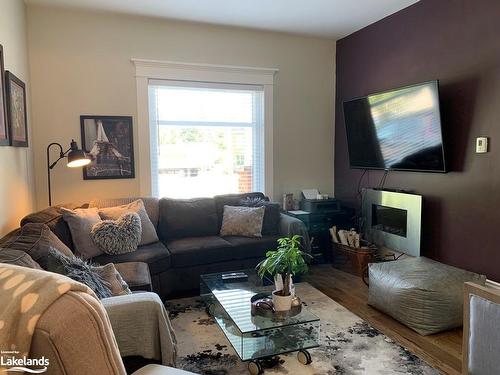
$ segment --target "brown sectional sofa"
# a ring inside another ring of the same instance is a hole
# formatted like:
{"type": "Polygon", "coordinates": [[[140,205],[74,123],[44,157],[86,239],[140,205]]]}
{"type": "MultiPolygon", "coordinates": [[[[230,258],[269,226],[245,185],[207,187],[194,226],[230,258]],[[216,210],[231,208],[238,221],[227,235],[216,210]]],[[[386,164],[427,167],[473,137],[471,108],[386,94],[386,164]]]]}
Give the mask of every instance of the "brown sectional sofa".
{"type": "MultiPolygon", "coordinates": [[[[228,271],[255,267],[269,249],[275,248],[277,238],[292,234],[303,235],[305,248],[308,251],[309,240],[306,229],[301,221],[280,213],[278,204],[269,204],[266,208],[262,238],[226,237],[219,236],[224,205],[237,205],[246,197],[268,199],[261,193],[249,193],[245,194],[217,196],[213,198],[204,198],[185,200],[146,197],[142,198],[148,215],[156,229],[160,241],[152,244],[141,246],[134,252],[118,255],[103,254],[92,259],[97,264],[133,262],[143,262],[148,264],[154,290],[163,298],[173,293],[196,289],[199,287],[199,275],[206,273],[228,271]]],[[[74,249],[69,228],[62,218],[60,207],[51,207],[42,211],[28,215],[21,222],[21,226],[30,223],[45,223],[57,237],[71,249],[74,249]]],[[[102,208],[125,204],[139,198],[101,199],[91,201],[88,206],[102,208]]],[[[0,240],[0,248],[2,243],[6,238],[0,240]]]]}

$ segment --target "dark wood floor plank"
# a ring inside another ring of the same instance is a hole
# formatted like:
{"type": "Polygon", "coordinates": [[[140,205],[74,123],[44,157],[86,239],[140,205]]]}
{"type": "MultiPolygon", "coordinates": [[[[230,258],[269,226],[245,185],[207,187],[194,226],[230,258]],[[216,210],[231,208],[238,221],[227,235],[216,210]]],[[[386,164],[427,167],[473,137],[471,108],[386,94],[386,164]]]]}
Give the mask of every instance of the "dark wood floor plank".
{"type": "Polygon", "coordinates": [[[328,296],[345,307],[352,312],[368,322],[384,334],[427,362],[434,367],[446,374],[457,375],[461,374],[462,329],[457,329],[430,336],[422,336],[385,314],[373,308],[367,304],[368,288],[363,282],[361,278],[339,270],[329,265],[312,266],[310,271],[304,279],[328,296]]]}

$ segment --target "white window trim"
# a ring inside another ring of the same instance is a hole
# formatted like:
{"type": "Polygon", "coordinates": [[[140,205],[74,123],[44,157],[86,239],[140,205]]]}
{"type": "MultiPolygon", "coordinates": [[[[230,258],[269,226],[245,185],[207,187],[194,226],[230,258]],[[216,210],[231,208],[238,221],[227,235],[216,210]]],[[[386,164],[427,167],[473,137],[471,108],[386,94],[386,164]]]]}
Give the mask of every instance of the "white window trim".
{"type": "Polygon", "coordinates": [[[264,89],[264,194],[272,198],[274,190],[273,178],[274,174],[273,165],[273,130],[274,126],[273,99],[274,78],[279,69],[273,68],[264,68],[240,66],[207,64],[152,60],[131,58],[136,70],[137,100],[138,164],[138,173],[140,188],[140,194],[144,196],[151,196],[153,192],[152,185],[150,147],[151,138],[149,120],[149,106],[148,87],[150,80],[165,80],[188,81],[258,85],[262,85],[264,89]]]}

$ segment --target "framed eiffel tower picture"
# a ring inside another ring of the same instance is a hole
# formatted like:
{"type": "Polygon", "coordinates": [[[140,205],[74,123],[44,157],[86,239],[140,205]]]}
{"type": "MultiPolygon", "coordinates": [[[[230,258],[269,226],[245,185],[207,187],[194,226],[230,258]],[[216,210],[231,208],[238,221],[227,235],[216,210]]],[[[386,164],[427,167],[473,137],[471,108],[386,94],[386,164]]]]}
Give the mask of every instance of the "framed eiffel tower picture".
{"type": "Polygon", "coordinates": [[[83,176],[84,180],[106,179],[114,179],[135,178],[133,139],[132,116],[100,116],[84,115],[80,116],[81,128],[82,146],[87,154],[92,160],[90,164],[83,168],[83,176]]]}

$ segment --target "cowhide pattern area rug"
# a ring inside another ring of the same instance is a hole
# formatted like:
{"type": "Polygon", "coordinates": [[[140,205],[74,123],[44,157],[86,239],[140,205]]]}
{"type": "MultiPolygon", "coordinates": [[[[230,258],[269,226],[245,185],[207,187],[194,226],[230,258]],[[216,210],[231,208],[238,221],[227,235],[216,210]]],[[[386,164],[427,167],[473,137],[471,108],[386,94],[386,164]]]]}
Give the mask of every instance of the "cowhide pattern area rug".
{"type": "MultiPolygon", "coordinates": [[[[310,365],[306,366],[299,363],[295,353],[280,355],[276,365],[265,369],[265,374],[318,375],[329,375],[338,374],[345,375],[358,374],[379,375],[402,374],[428,375],[440,373],[420,359],[372,327],[367,323],[307,283],[296,284],[296,293],[302,299],[304,307],[307,308],[321,319],[321,346],[310,350],[313,361],[310,365]]],[[[178,367],[198,374],[219,375],[247,374],[247,363],[241,361],[216,323],[205,311],[205,307],[200,298],[186,298],[167,301],[166,306],[176,333],[178,344],[178,367]]]]}

